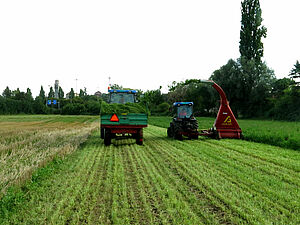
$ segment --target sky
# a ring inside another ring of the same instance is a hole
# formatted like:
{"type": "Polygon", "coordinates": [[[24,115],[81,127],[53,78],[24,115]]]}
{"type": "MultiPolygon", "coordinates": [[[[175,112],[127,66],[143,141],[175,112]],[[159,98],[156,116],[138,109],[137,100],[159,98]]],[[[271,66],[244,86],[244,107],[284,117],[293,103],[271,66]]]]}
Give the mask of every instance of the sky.
{"type": "MultiPolygon", "coordinates": [[[[38,95],[41,84],[48,94],[49,86],[54,86],[54,81],[59,80],[60,85],[67,94],[73,86],[75,91],[86,86],[88,94],[93,94],[98,90],[105,93],[109,84],[109,76],[112,84],[116,83],[126,88],[149,90],[157,89],[162,86],[162,92],[167,92],[168,86],[174,81],[180,82],[186,79],[208,79],[212,73],[226,63],[230,58],[235,59],[239,57],[239,50],[241,11],[241,0],[184,0],[153,0],[149,1],[139,0],[81,0],[14,0],[8,1],[0,0],[0,94],[7,86],[14,90],[19,87],[21,91],[26,91],[27,87],[31,89],[34,96],[38,95]]],[[[273,69],[277,78],[282,78],[287,76],[295,63],[300,57],[299,0],[261,0],[263,25],[267,27],[267,38],[263,39],[264,47],[264,59],[269,67],[273,69]]]]}

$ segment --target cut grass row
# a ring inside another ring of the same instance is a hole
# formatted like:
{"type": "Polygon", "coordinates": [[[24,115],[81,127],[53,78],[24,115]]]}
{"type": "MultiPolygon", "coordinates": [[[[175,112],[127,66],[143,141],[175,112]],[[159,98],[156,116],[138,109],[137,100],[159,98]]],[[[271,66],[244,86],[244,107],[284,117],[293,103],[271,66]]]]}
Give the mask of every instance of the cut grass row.
{"type": "MultiPolygon", "coordinates": [[[[246,120],[240,119],[238,122],[242,130],[245,140],[261,143],[264,143],[285,148],[288,148],[296,150],[300,150],[300,122],[273,121],[263,120],[246,120]]],[[[161,116],[150,116],[149,119],[149,123],[153,125],[165,128],[169,127],[171,121],[171,117],[161,116]]],[[[215,118],[203,117],[197,117],[200,129],[207,129],[212,127],[214,122],[215,118]]]]}
{"type": "Polygon", "coordinates": [[[79,149],[64,159],[63,163],[51,164],[36,175],[25,187],[10,191],[9,196],[22,196],[15,202],[20,203],[12,207],[13,210],[5,210],[10,201],[6,198],[2,199],[3,207],[0,222],[9,223],[39,224],[43,223],[64,224],[204,224],[218,224],[222,223],[239,224],[299,224],[300,202],[300,152],[287,149],[239,140],[213,140],[207,139],[178,141],[165,137],[165,129],[153,126],[149,126],[145,131],[145,142],[144,146],[135,145],[133,141],[128,140],[116,141],[117,145],[105,147],[97,132],[79,149]],[[50,170],[51,174],[43,172],[50,170]]]}
{"type": "Polygon", "coordinates": [[[97,119],[94,117],[79,117],[57,116],[0,116],[0,165],[0,198],[5,192],[7,188],[13,184],[21,183],[28,179],[36,168],[43,166],[57,156],[63,156],[75,150],[80,144],[84,142],[93,130],[98,127],[98,123],[91,123],[97,119]]]}

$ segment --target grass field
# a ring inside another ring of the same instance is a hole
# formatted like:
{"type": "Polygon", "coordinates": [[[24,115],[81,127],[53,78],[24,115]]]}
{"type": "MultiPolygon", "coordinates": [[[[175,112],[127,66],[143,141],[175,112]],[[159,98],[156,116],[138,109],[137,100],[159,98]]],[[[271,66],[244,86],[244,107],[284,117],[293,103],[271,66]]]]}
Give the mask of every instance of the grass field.
{"type": "Polygon", "coordinates": [[[76,149],[80,144],[84,142],[93,130],[98,127],[98,123],[94,123],[97,117],[85,116],[4,116],[0,116],[0,188],[0,196],[5,193],[6,189],[13,184],[19,184],[31,177],[32,172],[37,168],[43,166],[48,162],[58,155],[62,156],[68,154],[76,149]]]}
{"type": "Polygon", "coordinates": [[[144,130],[145,141],[143,146],[136,145],[133,140],[113,141],[113,145],[106,147],[96,131],[78,150],[74,151],[62,160],[58,158],[43,168],[38,169],[33,175],[31,180],[21,187],[13,186],[0,201],[0,223],[9,224],[221,224],[300,224],[300,152],[264,144],[256,143],[240,140],[215,140],[204,138],[197,140],[189,140],[179,141],[167,138],[165,129],[151,125],[144,130]]]}
{"type": "MultiPolygon", "coordinates": [[[[265,120],[237,120],[242,130],[245,140],[273,145],[296,150],[300,150],[300,122],[271,121],[265,120]]],[[[171,122],[171,117],[160,116],[162,117],[149,117],[149,123],[153,125],[162,127],[166,128],[169,127],[169,123],[171,122]]],[[[212,127],[214,122],[215,118],[201,117],[197,118],[199,125],[199,129],[207,129],[212,127]]]]}

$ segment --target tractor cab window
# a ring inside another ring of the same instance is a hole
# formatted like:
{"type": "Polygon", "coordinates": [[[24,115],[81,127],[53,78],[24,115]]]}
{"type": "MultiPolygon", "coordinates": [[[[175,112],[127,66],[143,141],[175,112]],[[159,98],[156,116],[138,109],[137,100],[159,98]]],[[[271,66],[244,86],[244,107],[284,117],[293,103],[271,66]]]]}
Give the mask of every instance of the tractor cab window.
{"type": "Polygon", "coordinates": [[[135,101],[135,95],[131,93],[111,93],[110,96],[110,103],[119,103],[119,104],[134,103],[135,101]]]}
{"type": "Polygon", "coordinates": [[[178,107],[177,111],[178,113],[178,118],[190,118],[192,114],[192,106],[185,105],[181,105],[183,106],[178,107]]]}

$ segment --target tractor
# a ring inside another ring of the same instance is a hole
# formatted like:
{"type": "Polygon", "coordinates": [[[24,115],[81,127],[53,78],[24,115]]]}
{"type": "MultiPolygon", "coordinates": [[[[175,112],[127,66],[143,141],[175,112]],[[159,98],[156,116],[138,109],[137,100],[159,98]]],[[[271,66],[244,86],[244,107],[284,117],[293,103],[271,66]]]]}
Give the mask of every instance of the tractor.
{"type": "Polygon", "coordinates": [[[168,137],[171,137],[180,140],[182,140],[184,135],[190,139],[198,139],[198,123],[196,119],[193,115],[193,102],[175,102],[173,105],[173,111],[174,115],[171,124],[170,122],[170,126],[167,130],[168,137]]]}

